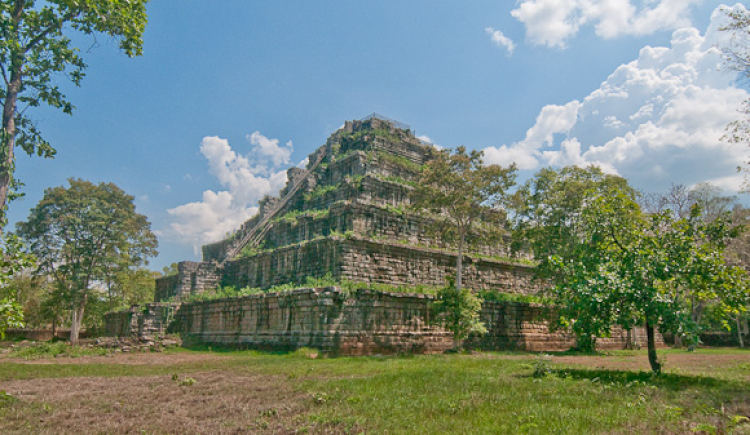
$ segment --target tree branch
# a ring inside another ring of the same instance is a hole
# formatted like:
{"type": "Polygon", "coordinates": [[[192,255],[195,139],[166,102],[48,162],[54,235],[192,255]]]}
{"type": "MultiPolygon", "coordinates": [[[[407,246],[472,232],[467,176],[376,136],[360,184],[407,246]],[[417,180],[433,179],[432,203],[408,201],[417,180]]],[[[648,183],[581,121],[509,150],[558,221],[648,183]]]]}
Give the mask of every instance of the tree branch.
{"type": "Polygon", "coordinates": [[[60,18],[60,20],[43,30],[35,37],[23,48],[22,52],[25,54],[40,42],[51,32],[57,29],[62,29],[63,24],[75,17],[79,12],[71,11],[64,16],[60,18]]]}
{"type": "Polygon", "coordinates": [[[2,75],[3,80],[6,86],[6,87],[10,85],[10,83],[8,79],[6,74],[6,70],[4,66],[0,62],[0,71],[2,75]]]}

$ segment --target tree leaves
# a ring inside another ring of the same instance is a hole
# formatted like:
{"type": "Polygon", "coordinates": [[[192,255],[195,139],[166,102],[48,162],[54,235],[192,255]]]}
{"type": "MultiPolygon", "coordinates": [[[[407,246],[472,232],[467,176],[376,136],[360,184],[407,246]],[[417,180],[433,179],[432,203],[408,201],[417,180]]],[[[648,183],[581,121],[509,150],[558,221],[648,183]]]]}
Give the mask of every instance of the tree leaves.
{"type": "Polygon", "coordinates": [[[71,307],[84,304],[95,283],[112,279],[118,272],[147,263],[149,257],[156,255],[157,239],[150,229],[150,224],[144,215],[136,213],[133,198],[111,183],[94,184],[88,181],[77,179],[69,179],[70,187],[48,188],[42,200],[31,210],[28,221],[18,223],[18,234],[29,243],[29,249],[38,257],[38,274],[51,276],[58,291],[71,307]]]}
{"type": "Polygon", "coordinates": [[[747,276],[740,268],[727,265],[723,254],[728,241],[739,233],[738,227],[730,225],[728,214],[709,218],[696,204],[686,217],[680,217],[669,211],[647,214],[641,211],[636,194],[622,178],[603,175],[598,169],[565,168],[559,171],[548,169],[542,171],[518,191],[516,198],[515,235],[526,237],[539,261],[539,275],[551,281],[549,291],[560,307],[562,316],[579,338],[579,345],[594,347],[596,336],[608,335],[612,326],[618,325],[629,328],[641,323],[690,338],[697,338],[698,323],[693,315],[693,306],[702,301],[716,300],[736,309],[749,300],[747,276]]]}

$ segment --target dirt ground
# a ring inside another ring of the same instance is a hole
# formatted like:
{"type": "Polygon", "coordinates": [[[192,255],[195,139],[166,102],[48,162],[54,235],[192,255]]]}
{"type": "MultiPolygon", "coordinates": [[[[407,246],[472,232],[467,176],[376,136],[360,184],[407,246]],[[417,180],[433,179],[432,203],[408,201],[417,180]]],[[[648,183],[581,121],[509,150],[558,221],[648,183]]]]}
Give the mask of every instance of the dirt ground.
{"type": "Polygon", "coordinates": [[[28,364],[73,364],[77,365],[82,364],[114,364],[137,365],[175,365],[195,363],[205,363],[213,361],[219,361],[230,358],[232,358],[224,355],[208,354],[168,353],[146,352],[135,352],[131,353],[120,353],[98,356],[81,356],[73,358],[69,357],[24,360],[26,359],[11,357],[7,355],[0,355],[0,364],[4,361],[12,361],[13,363],[28,364]]]}
{"type": "MultiPolygon", "coordinates": [[[[42,379],[4,382],[2,388],[23,402],[35,404],[34,413],[24,412],[17,421],[12,414],[2,425],[4,434],[59,434],[63,433],[90,434],[182,434],[186,433],[227,434],[252,433],[295,434],[300,426],[299,417],[306,409],[306,395],[293,389],[289,383],[276,376],[240,376],[235,373],[207,372],[195,373],[173,380],[170,375],[158,376],[105,378],[101,377],[42,379]],[[189,385],[192,378],[200,388],[189,385]]],[[[170,355],[165,358],[173,360],[176,355],[170,355]]]]}
{"type": "MultiPolygon", "coordinates": [[[[750,354],[711,354],[692,352],[660,354],[659,358],[663,361],[663,369],[668,372],[711,375],[712,371],[721,368],[729,368],[744,364],[750,364],[750,354]]],[[[650,367],[646,355],[615,355],[604,357],[578,356],[553,356],[550,362],[562,364],[580,365],[592,368],[610,370],[649,371],[650,367]]],[[[750,371],[746,378],[750,380],[750,371]]]]}

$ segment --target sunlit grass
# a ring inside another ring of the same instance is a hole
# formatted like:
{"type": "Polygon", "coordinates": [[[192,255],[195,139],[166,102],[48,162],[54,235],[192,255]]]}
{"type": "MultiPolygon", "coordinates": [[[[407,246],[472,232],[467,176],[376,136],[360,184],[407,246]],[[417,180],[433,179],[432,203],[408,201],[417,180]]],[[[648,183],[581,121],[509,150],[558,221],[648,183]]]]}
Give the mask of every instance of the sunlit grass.
{"type": "MultiPolygon", "coordinates": [[[[596,364],[645,357],[645,351],[612,351],[596,355],[576,355],[589,359],[591,366],[555,364],[553,357],[548,376],[537,378],[532,377],[536,355],[525,353],[495,353],[401,357],[360,357],[326,358],[309,351],[289,353],[266,353],[254,351],[177,349],[167,351],[173,354],[211,355],[205,359],[177,364],[143,365],[110,363],[84,364],[34,364],[6,361],[0,364],[0,381],[51,377],[126,376],[144,376],[213,371],[220,371],[231,376],[275,375],[309,397],[309,408],[304,420],[335,429],[334,433],[378,433],[401,434],[428,433],[480,434],[501,433],[517,434],[648,433],[690,433],[701,424],[715,428],[721,433],[730,433],[733,420],[742,422],[741,416],[750,417],[750,352],[741,350],[699,350],[690,355],[709,360],[706,366],[672,367],[672,371],[658,377],[646,371],[590,368],[596,364]],[[747,361],[737,356],[749,355],[747,361]],[[732,359],[720,359],[728,354],[732,359]]],[[[686,351],[662,349],[661,353],[668,357],[686,351]]],[[[197,391],[206,386],[198,384],[191,387],[197,391]]]]}

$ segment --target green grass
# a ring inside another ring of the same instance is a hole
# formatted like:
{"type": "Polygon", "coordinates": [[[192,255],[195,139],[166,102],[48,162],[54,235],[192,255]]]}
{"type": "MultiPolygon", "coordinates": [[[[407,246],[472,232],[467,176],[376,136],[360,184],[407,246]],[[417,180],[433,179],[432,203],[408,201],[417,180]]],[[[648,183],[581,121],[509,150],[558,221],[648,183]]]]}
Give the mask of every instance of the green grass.
{"type": "Polygon", "coordinates": [[[42,342],[31,345],[16,348],[11,351],[9,355],[26,359],[54,358],[55,357],[75,357],[95,355],[105,355],[109,353],[107,349],[96,347],[89,348],[84,346],[72,345],[66,342],[42,342]]]}
{"type": "MultiPolygon", "coordinates": [[[[173,373],[187,374],[200,371],[223,371],[229,376],[280,375],[308,397],[308,420],[354,433],[535,434],[689,433],[701,424],[728,432],[731,421],[750,411],[750,366],[743,368],[742,364],[728,364],[711,374],[696,374],[687,369],[684,373],[655,376],[648,372],[607,370],[551,364],[552,373],[542,378],[532,377],[535,355],[518,353],[400,357],[310,358],[309,351],[286,353],[266,353],[251,351],[178,349],[169,352],[178,353],[221,355],[225,358],[174,365],[90,364],[67,364],[59,365],[0,363],[0,380],[62,377],[167,375],[173,373]]],[[[635,355],[645,359],[644,351],[590,356],[603,362],[609,359],[635,355]]],[[[702,350],[701,355],[750,355],[747,351],[702,350]]],[[[667,350],[667,355],[685,351],[667,350]]],[[[190,388],[206,388],[199,383],[190,388]]]]}

